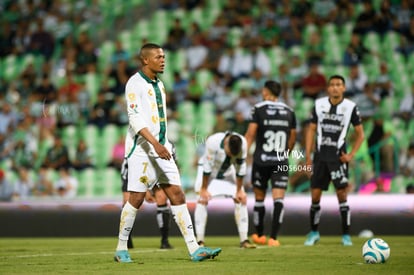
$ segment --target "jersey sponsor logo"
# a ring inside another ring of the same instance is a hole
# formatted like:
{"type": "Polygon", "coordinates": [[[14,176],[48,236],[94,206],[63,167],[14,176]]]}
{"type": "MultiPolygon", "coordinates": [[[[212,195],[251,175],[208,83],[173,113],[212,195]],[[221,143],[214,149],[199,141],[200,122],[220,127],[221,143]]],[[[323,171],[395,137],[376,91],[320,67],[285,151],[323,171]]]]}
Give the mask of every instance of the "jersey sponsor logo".
{"type": "Polygon", "coordinates": [[[331,137],[326,137],[322,138],[321,146],[322,145],[327,146],[331,146],[336,147],[338,143],[337,142],[332,140],[331,137]]]}
{"type": "Polygon", "coordinates": [[[260,158],[263,162],[272,161],[279,161],[284,159],[284,157],[282,156],[278,157],[280,156],[271,156],[266,154],[262,154],[261,153],[260,158]]]}
{"type": "Polygon", "coordinates": [[[325,132],[334,133],[342,131],[343,127],[343,125],[326,124],[322,124],[321,127],[324,131],[325,132]]]}
{"type": "Polygon", "coordinates": [[[322,119],[325,120],[325,119],[328,120],[338,121],[342,122],[343,120],[344,115],[342,114],[334,114],[330,113],[322,112],[322,119]]]}

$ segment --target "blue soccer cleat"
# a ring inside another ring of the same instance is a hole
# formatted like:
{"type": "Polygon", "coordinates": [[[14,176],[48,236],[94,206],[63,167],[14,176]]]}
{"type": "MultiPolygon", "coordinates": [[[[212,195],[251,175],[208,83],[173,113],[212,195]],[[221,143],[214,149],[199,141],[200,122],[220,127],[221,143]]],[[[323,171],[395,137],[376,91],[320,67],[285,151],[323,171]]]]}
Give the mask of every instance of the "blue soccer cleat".
{"type": "Polygon", "coordinates": [[[318,231],[310,231],[312,232],[308,233],[307,238],[304,244],[306,246],[312,246],[317,243],[320,239],[320,235],[318,231]]]}
{"type": "Polygon", "coordinates": [[[197,262],[202,261],[206,259],[213,259],[221,252],[221,248],[212,249],[207,247],[199,247],[195,252],[190,255],[192,261],[197,262]]]}
{"type": "Polygon", "coordinates": [[[129,263],[133,262],[130,257],[129,252],[126,250],[118,250],[120,251],[116,251],[114,256],[114,260],[121,263],[129,263]]]}
{"type": "Polygon", "coordinates": [[[349,234],[344,234],[342,237],[342,242],[344,246],[352,246],[353,244],[351,240],[351,238],[349,234]]]}

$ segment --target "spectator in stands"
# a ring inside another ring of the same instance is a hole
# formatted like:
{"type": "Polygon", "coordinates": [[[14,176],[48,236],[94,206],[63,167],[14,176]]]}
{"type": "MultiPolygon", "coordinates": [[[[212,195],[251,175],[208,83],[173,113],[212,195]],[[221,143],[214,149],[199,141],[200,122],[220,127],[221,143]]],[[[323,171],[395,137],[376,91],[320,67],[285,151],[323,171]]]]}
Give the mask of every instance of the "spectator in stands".
{"type": "Polygon", "coordinates": [[[33,196],[39,197],[52,196],[53,194],[53,185],[52,181],[49,180],[48,175],[48,170],[45,166],[41,166],[38,171],[38,177],[34,184],[33,193],[32,191],[33,196]]]}
{"type": "Polygon", "coordinates": [[[320,26],[322,26],[327,23],[329,22],[333,22],[335,20],[337,13],[337,7],[335,1],[331,0],[315,0],[313,4],[312,12],[314,13],[316,20],[316,24],[320,26]]]}
{"type": "Polygon", "coordinates": [[[108,103],[106,99],[105,92],[102,91],[98,94],[97,101],[92,108],[92,112],[90,113],[89,122],[90,123],[95,125],[101,129],[106,126],[109,122],[109,107],[108,103]]]}
{"type": "Polygon", "coordinates": [[[346,80],[347,85],[347,89],[345,93],[345,97],[352,97],[363,93],[364,88],[368,81],[368,79],[367,75],[360,70],[359,64],[355,63],[350,66],[349,75],[349,76],[346,80]]]}
{"type": "Polygon", "coordinates": [[[337,8],[336,15],[334,22],[337,26],[341,27],[345,24],[352,21],[353,20],[355,11],[353,3],[347,0],[338,0],[336,4],[337,8]]]}
{"type": "Polygon", "coordinates": [[[187,98],[189,91],[189,81],[184,77],[183,76],[181,72],[175,70],[174,75],[173,85],[172,87],[171,102],[169,105],[172,110],[176,110],[179,105],[187,98]]]}
{"type": "Polygon", "coordinates": [[[280,37],[280,30],[275,21],[274,18],[270,17],[266,17],[265,19],[265,23],[261,26],[259,28],[258,33],[258,37],[260,45],[266,48],[269,47],[275,46],[279,44],[280,40],[279,35],[280,37]]]}
{"type": "Polygon", "coordinates": [[[95,52],[95,46],[93,42],[89,40],[84,43],[84,44],[80,45],[80,48],[77,53],[76,58],[76,73],[81,75],[86,73],[89,72],[96,72],[98,58],[95,52]]]}
{"type": "Polygon", "coordinates": [[[173,26],[170,29],[168,35],[172,40],[170,41],[171,43],[176,45],[180,48],[182,48],[186,47],[189,43],[188,38],[186,34],[186,32],[183,26],[182,27],[182,22],[180,18],[176,17],[174,20],[173,26]]]}
{"type": "Polygon", "coordinates": [[[377,18],[376,12],[374,8],[371,0],[363,0],[363,10],[358,16],[356,19],[355,23],[354,32],[360,35],[364,35],[369,32],[375,30],[375,25],[377,18]]]}
{"type": "Polygon", "coordinates": [[[15,34],[13,30],[12,29],[12,25],[11,23],[6,21],[7,22],[2,23],[0,27],[1,27],[0,36],[0,58],[2,58],[8,55],[12,52],[13,48],[13,35],[15,34]]]}
{"type": "Polygon", "coordinates": [[[414,80],[411,85],[411,92],[408,92],[401,101],[399,112],[400,117],[404,119],[408,126],[408,124],[414,117],[414,80]]]}
{"type": "Polygon", "coordinates": [[[408,177],[414,177],[414,143],[411,143],[408,148],[407,152],[406,152],[400,156],[400,161],[399,159],[400,167],[400,171],[403,176],[408,177]]]}
{"type": "Polygon", "coordinates": [[[12,106],[9,102],[5,101],[3,101],[1,106],[0,117],[0,134],[4,134],[11,133],[16,128],[18,121],[18,116],[16,112],[12,107],[12,106]]]}
{"type": "Polygon", "coordinates": [[[78,94],[81,90],[83,87],[81,83],[76,78],[76,74],[72,71],[66,71],[65,82],[59,89],[58,92],[58,98],[63,96],[70,102],[76,102],[78,98],[78,94]]]}
{"type": "Polygon", "coordinates": [[[399,48],[397,49],[401,52],[407,57],[412,53],[414,52],[414,16],[412,16],[410,22],[409,27],[405,30],[401,32],[402,36],[401,37],[401,44],[399,48]]]}
{"type": "Polygon", "coordinates": [[[71,163],[69,158],[68,149],[66,145],[64,145],[63,141],[60,135],[56,134],[54,137],[54,142],[52,146],[48,149],[43,165],[50,169],[58,170],[62,167],[70,167],[71,163]]]}
{"type": "MultiPolygon", "coordinates": [[[[59,95],[56,107],[56,112],[57,124],[58,128],[65,127],[71,125],[75,125],[78,123],[80,116],[80,110],[79,101],[70,97],[63,95],[59,95]]],[[[76,96],[79,96],[84,88],[84,83],[79,84],[79,89],[76,96]]]]}
{"type": "Polygon", "coordinates": [[[221,112],[232,113],[233,108],[236,101],[238,97],[236,92],[233,91],[233,88],[231,84],[226,84],[225,88],[224,89],[224,93],[222,94],[217,95],[214,102],[217,110],[221,112]]]}
{"type": "Polygon", "coordinates": [[[278,76],[275,80],[279,82],[281,85],[282,90],[279,99],[280,101],[288,105],[291,105],[292,95],[292,89],[291,91],[292,85],[290,77],[289,79],[289,74],[288,67],[285,63],[281,63],[278,68],[278,76]]]}
{"type": "Polygon", "coordinates": [[[109,112],[110,118],[110,122],[115,124],[116,125],[121,127],[127,125],[128,123],[128,116],[125,111],[127,107],[126,106],[126,102],[124,96],[120,95],[116,96],[112,105],[109,112]]]}
{"type": "Polygon", "coordinates": [[[270,75],[271,69],[271,61],[267,55],[264,52],[260,46],[259,48],[259,43],[257,39],[251,39],[249,43],[248,44],[248,51],[244,54],[244,59],[246,63],[246,71],[244,72],[249,78],[254,70],[256,69],[260,70],[263,76],[267,77],[270,75]]]}
{"type": "Polygon", "coordinates": [[[302,61],[301,57],[297,54],[293,54],[291,57],[291,64],[289,65],[288,72],[288,77],[291,81],[292,83],[292,87],[294,91],[301,88],[302,86],[302,79],[305,78],[308,73],[308,67],[306,63],[302,62],[302,61]]]}
{"type": "Polygon", "coordinates": [[[343,55],[343,64],[346,66],[350,66],[357,63],[361,63],[363,62],[365,57],[369,54],[375,54],[377,53],[372,53],[363,45],[360,35],[354,32],[351,36],[350,41],[343,55]]]}
{"type": "Polygon", "coordinates": [[[202,42],[202,35],[200,34],[196,34],[196,35],[192,37],[191,42],[189,46],[185,51],[186,55],[186,61],[187,67],[190,73],[194,73],[203,66],[204,63],[207,57],[209,50],[202,42]]]}
{"type": "Polygon", "coordinates": [[[60,197],[64,198],[71,199],[76,197],[78,185],[78,181],[75,177],[71,175],[69,168],[63,166],[59,168],[59,177],[54,183],[54,193],[60,197]]]}
{"type": "Polygon", "coordinates": [[[57,100],[57,90],[54,84],[51,82],[50,75],[46,74],[43,74],[40,82],[37,86],[34,91],[40,101],[48,102],[49,103],[57,100]]]}
{"type": "Polygon", "coordinates": [[[412,1],[408,0],[402,0],[400,5],[395,8],[395,14],[396,18],[395,25],[395,29],[399,32],[404,33],[409,30],[411,18],[413,18],[414,12],[413,13],[414,8],[414,4],[412,1]]]}
{"type": "Polygon", "coordinates": [[[5,176],[5,174],[4,170],[0,169],[0,202],[3,201],[10,201],[12,198],[13,190],[13,186],[5,176]]]}
{"type": "Polygon", "coordinates": [[[321,64],[325,55],[325,51],[324,46],[321,39],[321,35],[320,35],[319,31],[314,31],[310,34],[309,39],[310,40],[306,42],[305,45],[307,60],[308,64],[314,63],[318,63],[321,64]]]}
{"type": "Polygon", "coordinates": [[[55,40],[51,33],[47,31],[44,29],[43,18],[39,17],[36,22],[36,29],[32,34],[30,38],[30,44],[29,48],[31,53],[43,55],[47,61],[51,58],[54,51],[55,45],[55,40]]]}
{"type": "Polygon", "coordinates": [[[121,41],[120,40],[116,40],[115,43],[115,49],[111,56],[111,62],[113,66],[119,61],[122,60],[127,60],[130,58],[130,54],[125,50],[121,41]]]}
{"type": "Polygon", "coordinates": [[[285,29],[281,30],[281,35],[280,33],[281,40],[281,44],[284,48],[288,49],[293,46],[302,44],[302,34],[300,29],[299,28],[299,20],[295,18],[292,18],[291,23],[285,29]]]}
{"type": "Polygon", "coordinates": [[[37,159],[37,150],[38,146],[36,137],[31,128],[33,124],[30,116],[25,116],[19,123],[16,129],[13,133],[13,151],[11,152],[12,168],[16,171],[23,166],[32,169],[37,159]]]}
{"type": "Polygon", "coordinates": [[[226,83],[232,84],[241,77],[245,75],[245,69],[243,68],[244,60],[243,62],[244,57],[241,50],[231,46],[227,46],[222,54],[219,59],[217,70],[226,83]]]}
{"type": "Polygon", "coordinates": [[[382,98],[388,97],[393,95],[393,89],[391,77],[388,70],[388,65],[387,67],[386,63],[382,62],[380,65],[380,73],[376,78],[374,82],[374,84],[375,92],[382,98]]]}
{"type": "Polygon", "coordinates": [[[29,198],[32,195],[32,191],[34,187],[34,183],[32,179],[30,178],[29,171],[27,167],[22,166],[18,168],[18,177],[14,185],[13,198],[18,200],[25,199],[29,198]]]}
{"type": "Polygon", "coordinates": [[[204,92],[204,88],[201,85],[197,80],[196,75],[191,75],[190,78],[188,86],[188,92],[187,97],[186,99],[191,101],[197,105],[199,105],[200,102],[202,98],[204,92]]]}
{"type": "Polygon", "coordinates": [[[308,75],[303,78],[302,81],[301,86],[302,84],[303,97],[305,97],[315,99],[319,97],[319,95],[325,91],[327,84],[326,78],[319,70],[319,64],[317,63],[311,63],[308,75]]]}
{"type": "Polygon", "coordinates": [[[103,87],[109,87],[109,91],[115,95],[123,95],[125,89],[125,85],[129,77],[133,75],[137,71],[130,66],[127,59],[119,57],[118,55],[117,62],[113,64],[106,69],[104,77],[104,82],[103,87]],[[109,79],[114,79],[114,84],[110,85],[109,79]]]}
{"type": "Polygon", "coordinates": [[[379,165],[381,172],[394,172],[393,150],[394,150],[392,143],[385,141],[391,136],[391,132],[387,128],[381,115],[377,113],[374,119],[374,125],[371,133],[368,138],[368,147],[372,150],[374,146],[378,146],[382,142],[381,146],[378,148],[379,158],[376,158],[375,152],[370,153],[370,155],[374,164],[379,165]]]}
{"type": "Polygon", "coordinates": [[[374,87],[371,83],[367,82],[364,87],[363,91],[364,92],[355,94],[352,98],[353,101],[357,103],[360,113],[361,119],[364,121],[370,118],[371,118],[377,113],[379,104],[380,104],[380,96],[374,91],[374,87]]]}
{"type": "Polygon", "coordinates": [[[382,0],[380,4],[380,6],[375,23],[375,31],[381,35],[382,36],[387,32],[393,29],[395,25],[396,18],[390,2],[389,0],[382,0]]]}
{"type": "Polygon", "coordinates": [[[75,157],[72,162],[72,165],[75,170],[80,171],[81,171],[87,168],[93,168],[94,166],[92,162],[92,155],[84,139],[80,139],[76,147],[75,156],[75,157]]]}

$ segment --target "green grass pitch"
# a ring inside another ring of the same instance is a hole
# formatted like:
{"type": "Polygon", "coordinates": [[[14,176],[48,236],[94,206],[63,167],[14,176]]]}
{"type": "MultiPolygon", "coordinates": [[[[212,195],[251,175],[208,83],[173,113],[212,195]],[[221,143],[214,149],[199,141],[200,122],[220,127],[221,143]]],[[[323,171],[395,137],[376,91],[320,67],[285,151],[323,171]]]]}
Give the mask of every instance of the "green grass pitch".
{"type": "Polygon", "coordinates": [[[238,238],[229,236],[223,237],[206,237],[209,247],[220,247],[224,250],[216,259],[196,263],[191,261],[187,253],[183,239],[179,237],[171,237],[170,242],[174,246],[173,250],[159,250],[159,238],[153,237],[135,236],[134,241],[135,248],[130,251],[134,263],[128,264],[121,264],[113,261],[113,255],[116,244],[118,238],[0,238],[0,274],[149,274],[153,275],[170,274],[213,274],[217,275],[224,274],[359,274],[414,274],[414,236],[377,236],[387,241],[391,248],[391,256],[385,264],[364,264],[361,254],[362,246],[365,239],[353,237],[354,246],[350,247],[342,247],[340,236],[321,236],[320,242],[311,248],[303,245],[305,237],[280,236],[280,240],[283,246],[275,248],[260,246],[256,249],[242,249],[238,247],[238,238]]]}

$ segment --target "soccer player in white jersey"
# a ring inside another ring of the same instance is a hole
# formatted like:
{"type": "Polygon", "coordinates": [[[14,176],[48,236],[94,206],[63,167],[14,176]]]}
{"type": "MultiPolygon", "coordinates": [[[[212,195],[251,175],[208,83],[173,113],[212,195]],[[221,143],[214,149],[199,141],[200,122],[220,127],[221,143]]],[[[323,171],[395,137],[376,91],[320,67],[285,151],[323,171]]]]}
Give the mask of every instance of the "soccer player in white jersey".
{"type": "Polygon", "coordinates": [[[219,132],[208,137],[205,144],[205,151],[199,162],[199,166],[195,186],[195,192],[199,194],[198,202],[197,202],[194,215],[195,217],[195,226],[198,243],[204,246],[205,231],[208,213],[207,210],[208,201],[213,198],[219,196],[223,196],[233,198],[235,205],[234,213],[240,239],[240,247],[245,248],[255,248],[256,246],[250,243],[248,239],[248,220],[247,197],[243,185],[243,179],[246,174],[246,168],[247,144],[245,138],[240,134],[233,132],[219,132]]]}
{"type": "Polygon", "coordinates": [[[181,187],[180,176],[177,166],[172,156],[172,144],[168,141],[167,126],[165,89],[163,83],[158,77],[158,73],[163,73],[165,65],[165,55],[163,49],[158,45],[149,42],[141,48],[139,55],[142,66],[141,70],[130,77],[127,83],[125,92],[129,122],[129,126],[126,138],[126,156],[128,164],[128,187],[129,197],[122,210],[120,218],[118,243],[114,257],[115,261],[126,263],[132,262],[127,247],[128,236],[133,227],[137,212],[145,198],[146,192],[156,185],[163,189],[170,201],[172,215],[184,239],[192,261],[200,261],[215,257],[221,252],[221,248],[212,249],[205,247],[200,247],[197,243],[194,232],[191,217],[188,210],[184,193],[181,187]]]}
{"type": "Polygon", "coordinates": [[[310,247],[320,240],[320,235],[318,229],[321,213],[320,201],[323,191],[327,190],[331,180],[335,187],[342,221],[342,242],[344,246],[351,246],[352,243],[349,231],[351,220],[350,208],[347,202],[348,170],[348,164],[352,159],[360,147],[364,139],[364,133],[357,105],[349,99],[344,98],[344,93],[346,90],[345,81],[343,77],[339,75],[334,75],[329,78],[327,90],[328,96],[316,99],[306,137],[306,165],[312,166],[312,150],[315,150],[313,157],[313,163],[311,179],[311,195],[312,203],[310,209],[310,215],[311,229],[304,244],[310,247]],[[351,123],[355,131],[355,139],[351,150],[348,154],[345,140],[351,123]],[[316,137],[316,147],[315,144],[315,135],[316,137]]]}
{"type": "MultiPolygon", "coordinates": [[[[170,244],[168,239],[169,233],[171,216],[171,212],[168,204],[168,199],[164,192],[160,187],[154,186],[153,190],[148,190],[145,199],[146,202],[151,203],[157,203],[157,211],[156,218],[158,226],[160,231],[161,237],[161,244],[160,249],[170,249],[174,248],[170,244]]],[[[121,169],[122,189],[123,198],[122,207],[128,200],[129,195],[128,188],[128,168],[127,159],[124,159],[121,169]]],[[[128,238],[128,242],[127,246],[129,249],[134,247],[132,240],[132,230],[128,238]]]]}

